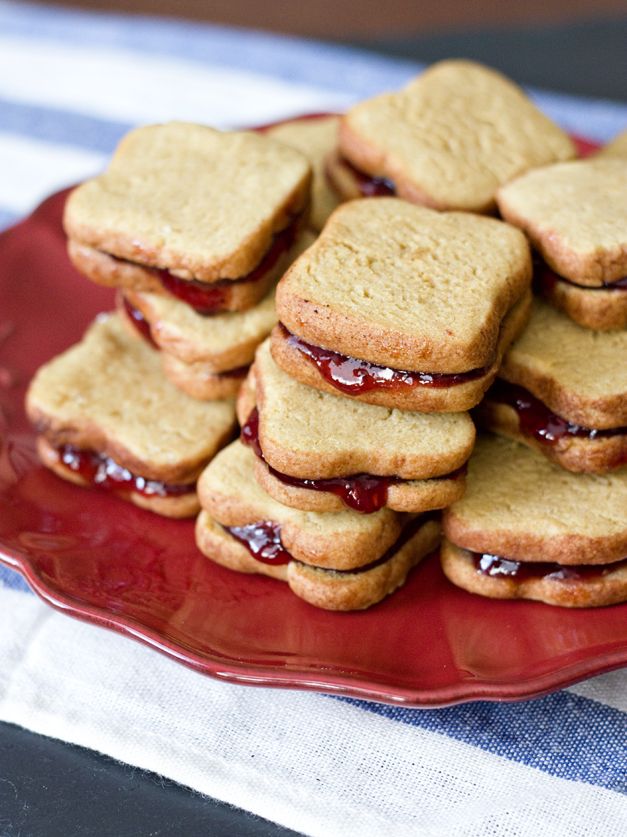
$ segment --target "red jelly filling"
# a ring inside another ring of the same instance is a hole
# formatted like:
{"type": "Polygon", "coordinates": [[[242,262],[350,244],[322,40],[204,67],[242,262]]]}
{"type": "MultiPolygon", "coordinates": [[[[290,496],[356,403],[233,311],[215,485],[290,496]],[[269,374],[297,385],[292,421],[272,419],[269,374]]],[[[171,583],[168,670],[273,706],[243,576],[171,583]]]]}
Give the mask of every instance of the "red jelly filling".
{"type": "Polygon", "coordinates": [[[252,557],[264,564],[279,565],[289,563],[292,557],[283,546],[280,535],[280,525],[271,521],[264,521],[237,527],[222,527],[249,550],[252,557]]]}
{"type": "Polygon", "coordinates": [[[609,290],[622,291],[627,291],[627,276],[612,283],[603,282],[601,286],[590,286],[582,285],[557,274],[547,265],[541,262],[536,268],[536,280],[541,289],[549,291],[553,289],[558,282],[562,282],[582,290],[591,291],[609,290]]]}
{"type": "MultiPolygon", "coordinates": [[[[281,540],[281,529],[280,524],[270,521],[263,521],[238,527],[222,527],[230,534],[246,547],[252,557],[264,564],[278,565],[286,564],[295,559],[284,547],[281,540]]],[[[329,570],[335,573],[360,573],[368,571],[390,560],[399,549],[406,544],[409,540],[433,515],[427,513],[416,517],[409,521],[403,528],[397,540],[379,559],[360,567],[348,570],[329,570]]]]}
{"type": "Polygon", "coordinates": [[[552,446],[558,443],[561,439],[570,436],[592,439],[622,435],[627,433],[627,427],[622,427],[606,429],[590,429],[568,421],[552,412],[546,405],[521,386],[516,385],[498,379],[488,392],[486,398],[506,405],[515,410],[518,416],[520,429],[522,433],[533,437],[544,444],[552,446]]]}
{"type": "Polygon", "coordinates": [[[600,578],[615,570],[627,566],[627,559],[608,565],[587,565],[569,566],[546,562],[523,562],[487,553],[473,553],[472,557],[476,571],[481,574],[493,577],[518,580],[537,579],[545,578],[557,581],[573,581],[600,578]]]}
{"type": "MultiPolygon", "coordinates": [[[[207,316],[227,309],[228,290],[235,285],[253,283],[261,280],[276,264],[280,256],[292,246],[296,239],[299,228],[299,215],[285,228],[274,235],[271,246],[255,269],[245,276],[234,280],[224,279],[210,283],[192,279],[182,279],[166,269],[152,268],[140,265],[158,278],[165,290],[172,295],[189,305],[200,315],[207,316]]],[[[131,261],[107,254],[118,261],[137,264],[131,261]]]]}
{"type": "Polygon", "coordinates": [[[126,314],[140,335],[155,348],[159,348],[158,347],[152,336],[149,323],[148,322],[141,311],[131,304],[125,296],[123,296],[123,305],[126,314]]]}
{"type": "Polygon", "coordinates": [[[485,376],[491,367],[476,368],[463,373],[437,373],[400,370],[382,366],[313,345],[290,333],[281,323],[281,327],[289,345],[297,349],[316,367],[323,378],[335,388],[348,395],[357,395],[374,390],[389,390],[402,391],[420,387],[441,388],[459,385],[485,376]]]}
{"type": "Polygon", "coordinates": [[[362,171],[356,167],[345,157],[340,157],[341,164],[350,170],[355,180],[360,193],[364,197],[394,196],[396,193],[396,188],[394,182],[388,178],[372,176],[362,171]]]}
{"type": "Polygon", "coordinates": [[[94,451],[77,448],[71,445],[65,445],[57,448],[60,460],[67,469],[78,474],[87,482],[97,487],[115,492],[127,492],[132,491],[148,496],[178,496],[194,492],[196,484],[170,484],[150,479],[137,475],[115,462],[112,458],[94,451]]]}
{"type": "MultiPolygon", "coordinates": [[[[265,462],[271,474],[283,483],[298,488],[329,492],[339,496],[347,506],[362,513],[374,513],[386,505],[389,486],[407,481],[397,476],[379,476],[363,473],[342,477],[313,479],[293,477],[278,471],[268,464],[262,452],[259,440],[259,417],[257,408],[254,408],[241,431],[241,440],[253,448],[256,455],[265,462]]],[[[453,472],[433,479],[453,479],[465,472],[465,466],[453,472]]]]}

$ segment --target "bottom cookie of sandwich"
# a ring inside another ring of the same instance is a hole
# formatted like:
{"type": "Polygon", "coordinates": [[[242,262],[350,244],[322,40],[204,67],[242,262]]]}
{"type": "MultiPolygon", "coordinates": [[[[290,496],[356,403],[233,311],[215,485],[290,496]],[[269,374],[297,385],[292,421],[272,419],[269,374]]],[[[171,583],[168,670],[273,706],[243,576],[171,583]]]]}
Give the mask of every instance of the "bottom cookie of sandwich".
{"type": "Polygon", "coordinates": [[[524,562],[485,553],[477,553],[458,547],[444,538],[441,549],[441,562],[444,573],[451,582],[467,591],[491,598],[506,599],[529,599],[564,607],[596,607],[617,604],[627,600],[627,559],[606,565],[565,565],[549,562],[524,562]]]}
{"type": "Polygon", "coordinates": [[[263,521],[239,527],[225,527],[216,522],[205,510],[197,518],[196,539],[199,549],[209,558],[222,566],[241,572],[262,574],[287,582],[295,594],[316,607],[336,611],[361,610],[374,605],[403,585],[411,569],[437,548],[440,540],[440,522],[426,515],[408,520],[395,543],[378,559],[370,564],[349,570],[337,570],[315,566],[295,559],[282,545],[280,537],[280,526],[269,521],[263,521]],[[275,556],[274,561],[264,556],[264,541],[275,556]]]}

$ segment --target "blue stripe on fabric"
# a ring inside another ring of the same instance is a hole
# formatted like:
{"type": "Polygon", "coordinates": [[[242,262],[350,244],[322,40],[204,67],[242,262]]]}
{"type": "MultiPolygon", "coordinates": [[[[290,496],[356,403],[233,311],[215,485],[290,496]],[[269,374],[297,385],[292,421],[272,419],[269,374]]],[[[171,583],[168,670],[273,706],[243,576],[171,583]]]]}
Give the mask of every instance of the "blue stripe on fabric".
{"type": "Polygon", "coordinates": [[[133,126],[129,124],[89,116],[71,111],[49,107],[25,104],[0,98],[0,126],[3,133],[10,133],[48,142],[74,146],[104,153],[111,152],[125,133],[133,126]]]}
{"type": "MultiPolygon", "coordinates": [[[[88,45],[154,55],[158,54],[217,67],[221,66],[260,73],[297,84],[309,84],[319,89],[343,93],[354,98],[367,97],[387,89],[394,89],[403,85],[424,66],[419,63],[382,56],[360,49],[328,43],[249,30],[175,20],[66,10],[0,0],[0,32],[34,40],[45,39],[83,46],[88,45]]],[[[627,125],[627,105],[529,89],[537,103],[566,128],[600,141],[608,140],[627,125]]]]}
{"type": "Polygon", "coordinates": [[[22,576],[17,572],[1,564],[0,565],[0,585],[11,589],[23,592],[32,592],[30,588],[22,576]]]}
{"type": "Polygon", "coordinates": [[[0,230],[4,229],[10,226],[17,221],[21,217],[15,211],[7,208],[0,207],[0,230]]]}
{"type": "Polygon", "coordinates": [[[542,771],[556,777],[586,783],[627,795],[627,714],[587,698],[562,691],[534,700],[521,703],[501,703],[477,702],[441,709],[415,710],[345,698],[336,698],[390,719],[444,735],[494,754],[542,771]]]}

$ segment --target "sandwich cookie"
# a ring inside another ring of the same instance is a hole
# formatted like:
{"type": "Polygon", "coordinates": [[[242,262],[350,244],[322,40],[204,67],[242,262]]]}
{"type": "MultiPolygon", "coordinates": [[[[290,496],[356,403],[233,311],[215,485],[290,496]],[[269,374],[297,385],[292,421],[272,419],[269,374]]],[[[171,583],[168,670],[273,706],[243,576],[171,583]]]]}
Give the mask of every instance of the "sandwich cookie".
{"type": "Polygon", "coordinates": [[[238,441],[230,445],[215,458],[199,479],[198,489],[203,510],[197,519],[196,536],[198,547],[207,557],[224,566],[240,572],[264,574],[287,582],[294,593],[317,607],[333,610],[356,610],[371,606],[402,585],[410,569],[438,546],[440,535],[440,523],[428,516],[399,515],[387,508],[366,516],[349,510],[323,514],[295,510],[277,502],[258,486],[254,478],[255,453],[238,441]]]}
{"type": "Polygon", "coordinates": [[[508,439],[489,436],[479,439],[470,461],[466,494],[443,513],[444,538],[441,553],[442,567],[452,582],[466,590],[493,598],[527,598],[567,607],[584,607],[608,605],[627,600],[627,468],[608,475],[573,474],[550,462],[535,451],[508,439]]]}
{"type": "Polygon", "coordinates": [[[352,107],[341,120],[338,150],[327,159],[327,176],[342,199],[395,195],[409,201],[439,209],[458,209],[477,212],[493,212],[497,187],[530,169],[577,156],[575,146],[566,134],[536,107],[520,88],[496,71],[470,61],[454,60],[437,63],[399,92],[377,96],[352,107]]]}
{"type": "Polygon", "coordinates": [[[578,325],[566,316],[540,300],[535,300],[529,325],[505,355],[497,380],[477,409],[478,422],[489,429],[534,447],[550,459],[569,471],[599,473],[627,464],[627,331],[593,332],[578,325]]]}
{"type": "Polygon", "coordinates": [[[554,165],[526,174],[501,189],[498,194],[499,209],[506,220],[524,230],[546,264],[540,266],[537,272],[537,282],[542,295],[582,326],[602,331],[627,327],[627,160],[618,156],[605,156],[554,165]]]}
{"type": "MultiPolygon", "coordinates": [[[[156,348],[160,349],[163,368],[166,375],[174,384],[191,396],[203,400],[214,400],[235,396],[245,377],[257,347],[269,334],[276,322],[274,287],[260,303],[245,311],[219,313],[209,317],[198,314],[188,305],[174,298],[149,292],[129,291],[119,294],[118,305],[127,321],[156,348]]],[[[299,240],[298,253],[302,252],[315,239],[312,233],[305,231],[299,240]]]]}
{"type": "Polygon", "coordinates": [[[232,438],[236,425],[233,401],[202,403],[184,395],[163,377],[158,354],[142,341],[131,337],[118,315],[101,315],[87,331],[81,342],[47,363],[35,375],[27,394],[27,413],[39,433],[38,449],[42,462],[60,476],[76,484],[106,489],[139,506],[169,517],[187,517],[195,515],[199,508],[196,486],[197,477],[210,459],[232,438]]]}
{"type": "Polygon", "coordinates": [[[268,135],[295,148],[306,156],[312,167],[313,175],[311,196],[310,227],[316,231],[322,230],[328,218],[340,202],[339,197],[328,181],[325,172],[325,161],[337,144],[339,116],[304,118],[283,122],[267,130],[268,135]]]}
{"type": "Polygon", "coordinates": [[[256,304],[266,295],[289,262],[289,255],[306,223],[311,177],[309,162],[298,151],[262,135],[246,132],[225,133],[191,123],[171,123],[140,128],[129,133],[120,143],[106,172],[76,188],[67,201],[64,218],[70,257],[78,269],[94,282],[126,289],[165,294],[184,301],[200,314],[243,310],[256,304]]]}
{"type": "Polygon", "coordinates": [[[242,427],[241,440],[255,451],[254,471],[258,484],[278,502],[304,511],[335,512],[348,507],[363,513],[372,513],[385,506],[396,511],[417,513],[444,507],[462,496],[464,488],[464,466],[472,450],[476,433],[468,413],[430,414],[393,410],[318,391],[300,383],[281,370],[272,358],[268,342],[257,350],[255,362],[238,402],[238,414],[242,427]]]}
{"type": "Polygon", "coordinates": [[[503,353],[526,324],[530,308],[531,257],[523,234],[503,222],[466,213],[440,213],[393,198],[353,201],[338,208],[315,243],[292,265],[277,286],[276,304],[280,323],[272,332],[272,355],[279,366],[302,383],[335,394],[344,394],[377,406],[424,412],[462,412],[478,403],[496,374],[503,353]]]}

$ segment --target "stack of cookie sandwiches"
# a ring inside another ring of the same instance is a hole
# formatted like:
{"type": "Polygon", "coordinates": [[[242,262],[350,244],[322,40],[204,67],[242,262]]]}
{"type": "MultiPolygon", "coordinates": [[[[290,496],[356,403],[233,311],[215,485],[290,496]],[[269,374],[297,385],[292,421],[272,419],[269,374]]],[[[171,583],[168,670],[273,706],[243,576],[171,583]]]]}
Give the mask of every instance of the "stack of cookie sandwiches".
{"type": "Polygon", "coordinates": [[[497,380],[478,409],[477,418],[482,426],[510,440],[486,438],[471,461],[467,494],[444,514],[443,566],[448,577],[470,591],[501,598],[523,597],[571,607],[604,605],[627,600],[627,310],[627,158],[620,156],[621,137],[594,158],[546,166],[526,174],[501,188],[496,197],[503,217],[526,233],[536,252],[536,280],[538,293],[527,329],[506,353],[497,380]]]}
{"type": "Polygon", "coordinates": [[[203,511],[197,523],[197,543],[207,555],[234,569],[267,573],[287,580],[296,594],[319,606],[334,609],[354,609],[375,603],[403,583],[410,569],[436,547],[439,540],[439,510],[464,494],[465,467],[476,436],[468,411],[478,403],[496,375],[503,354],[527,323],[531,301],[531,256],[524,235],[501,221],[460,212],[438,212],[394,198],[351,201],[335,210],[316,242],[295,261],[277,285],[278,322],[269,341],[258,348],[254,364],[237,402],[242,436],[208,466],[200,482],[203,511]],[[390,535],[373,535],[384,520],[390,535]],[[321,549],[310,547],[313,533],[318,533],[321,549]],[[256,488],[245,492],[243,486],[252,481],[256,488]],[[369,548],[356,547],[366,537],[369,548]]]}
{"type": "Polygon", "coordinates": [[[45,365],[34,378],[27,397],[28,413],[40,432],[39,451],[43,463],[70,481],[106,488],[140,506],[171,517],[190,517],[199,513],[196,479],[210,460],[236,433],[235,397],[258,345],[275,325],[274,284],[292,258],[306,246],[311,169],[304,155],[272,139],[248,133],[222,133],[200,125],[174,123],[136,129],[122,140],[106,172],[76,188],[68,199],[64,220],[71,260],[89,279],[119,288],[119,312],[99,317],[79,344],[45,365]]]}
{"type": "Polygon", "coordinates": [[[122,314],[161,351],[165,373],[180,389],[201,400],[235,396],[258,345],[274,326],[274,285],[289,263],[306,244],[303,232],[307,225],[311,177],[310,165],[303,155],[289,146],[252,132],[223,132],[185,122],[139,128],[123,138],[106,172],[74,190],[67,202],[64,220],[72,262],[89,280],[118,288],[122,314]]]}

